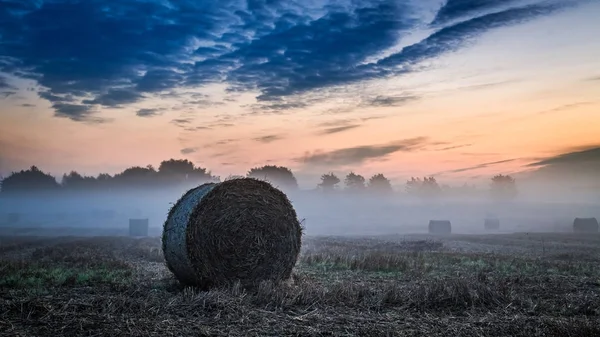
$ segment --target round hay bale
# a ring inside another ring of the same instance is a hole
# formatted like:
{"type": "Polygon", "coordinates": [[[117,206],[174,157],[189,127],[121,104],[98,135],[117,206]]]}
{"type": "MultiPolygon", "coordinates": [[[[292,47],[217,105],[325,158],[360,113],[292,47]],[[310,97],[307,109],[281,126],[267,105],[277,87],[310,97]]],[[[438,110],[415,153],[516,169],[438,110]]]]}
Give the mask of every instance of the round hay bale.
{"type": "Polygon", "coordinates": [[[292,204],[284,193],[274,187],[267,182],[251,178],[237,178],[218,183],[207,183],[192,189],[185,193],[170,210],[164,228],[162,239],[163,251],[167,265],[180,282],[186,285],[206,288],[229,285],[238,282],[245,287],[253,286],[264,280],[269,280],[277,282],[289,279],[300,251],[302,228],[292,204]]]}
{"type": "Polygon", "coordinates": [[[573,223],[573,230],[574,232],[583,233],[595,233],[599,232],[599,224],[596,218],[592,217],[593,218],[582,218],[576,217],[573,223]]]}
{"type": "Polygon", "coordinates": [[[451,222],[448,220],[430,220],[429,222],[428,229],[430,234],[451,234],[451,222]]]}

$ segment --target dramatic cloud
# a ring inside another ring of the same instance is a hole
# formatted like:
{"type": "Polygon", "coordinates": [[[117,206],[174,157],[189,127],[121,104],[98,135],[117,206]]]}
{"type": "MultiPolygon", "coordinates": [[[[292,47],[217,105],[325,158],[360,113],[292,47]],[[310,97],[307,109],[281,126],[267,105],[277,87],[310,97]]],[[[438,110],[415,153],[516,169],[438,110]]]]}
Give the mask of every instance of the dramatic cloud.
{"type": "Polygon", "coordinates": [[[381,158],[393,153],[401,151],[407,152],[416,150],[426,144],[428,138],[424,137],[408,139],[398,141],[384,145],[369,145],[340,149],[328,152],[322,152],[308,153],[303,157],[295,160],[307,165],[322,166],[339,166],[359,164],[367,160],[381,158]]]}
{"type": "Polygon", "coordinates": [[[283,138],[283,136],[279,135],[265,135],[267,136],[263,136],[255,138],[253,139],[256,141],[264,143],[269,143],[274,141],[279,140],[283,138]]]}
{"type": "Polygon", "coordinates": [[[316,134],[322,135],[326,135],[338,133],[342,132],[356,128],[360,127],[360,125],[344,125],[346,126],[341,126],[329,128],[320,131],[316,134]]]}
{"type": "Polygon", "coordinates": [[[93,116],[96,112],[88,105],[82,105],[63,103],[55,103],[51,106],[55,109],[55,116],[59,117],[68,118],[72,120],[77,121],[89,123],[101,123],[109,121],[99,117],[93,116]]]}
{"type": "Polygon", "coordinates": [[[8,83],[8,80],[4,77],[0,75],[0,96],[2,96],[7,97],[16,93],[15,89],[16,90],[17,88],[8,83]]]}
{"type": "Polygon", "coordinates": [[[600,144],[580,148],[568,150],[568,152],[544,159],[539,160],[527,166],[536,170],[524,175],[529,179],[542,181],[548,183],[553,181],[570,182],[579,182],[600,184],[600,144]]]}
{"type": "Polygon", "coordinates": [[[193,119],[191,118],[178,118],[176,119],[171,120],[171,123],[177,126],[182,128],[186,128],[190,126],[187,126],[193,122],[193,119]]]}
{"type": "Polygon", "coordinates": [[[431,25],[439,25],[447,23],[451,21],[479,13],[488,10],[495,9],[516,3],[522,0],[448,0],[437,13],[431,25]]]}
{"type": "MultiPolygon", "coordinates": [[[[431,35],[418,42],[382,59],[384,52],[396,46],[401,38],[415,29],[430,23],[418,21],[412,2],[395,0],[251,1],[230,0],[187,1],[132,0],[127,1],[86,0],[4,1],[0,7],[0,72],[36,81],[42,89],[40,96],[52,102],[57,115],[79,121],[91,110],[103,107],[120,107],[165,94],[181,97],[184,102],[206,106],[212,103],[203,98],[195,99],[177,89],[195,89],[214,83],[226,83],[229,93],[258,92],[259,104],[252,108],[274,113],[306,106],[293,95],[350,84],[361,80],[383,78],[410,72],[417,63],[456,50],[476,36],[489,30],[551,13],[579,1],[552,2],[540,1],[528,6],[519,6],[521,1],[467,0],[449,0],[440,9],[433,23],[436,28],[431,35]]],[[[381,97],[372,101],[374,105],[395,105],[405,103],[407,98],[381,97]]],[[[7,86],[0,77],[0,89],[7,86]]]]}
{"type": "Polygon", "coordinates": [[[574,164],[579,165],[588,163],[600,163],[600,146],[592,146],[592,147],[572,152],[565,153],[536,162],[529,165],[530,166],[535,166],[564,165],[570,165],[574,164]]]}
{"type": "Polygon", "coordinates": [[[184,155],[194,153],[199,149],[197,148],[193,147],[195,148],[184,148],[180,150],[180,153],[184,155]]]}
{"type": "Polygon", "coordinates": [[[577,107],[589,105],[594,104],[594,102],[577,102],[575,103],[567,104],[553,109],[540,112],[540,114],[545,114],[570,110],[577,107]]]}
{"type": "Polygon", "coordinates": [[[503,160],[491,162],[482,163],[477,165],[467,167],[451,170],[440,172],[434,175],[438,175],[450,173],[459,173],[474,170],[485,168],[489,167],[490,166],[501,164],[515,161],[517,159],[509,159],[507,160],[503,160]]]}
{"type": "Polygon", "coordinates": [[[415,96],[378,96],[368,100],[363,104],[369,106],[389,107],[396,106],[400,106],[412,101],[419,99],[419,97],[415,96]]]}
{"type": "Polygon", "coordinates": [[[110,107],[115,107],[124,104],[134,103],[144,97],[140,93],[130,90],[124,90],[120,89],[118,90],[110,90],[106,93],[99,96],[93,100],[84,100],[83,103],[88,104],[97,104],[110,107]]]}
{"type": "Polygon", "coordinates": [[[152,117],[163,114],[161,109],[139,109],[136,113],[137,116],[142,117],[152,117]]]}

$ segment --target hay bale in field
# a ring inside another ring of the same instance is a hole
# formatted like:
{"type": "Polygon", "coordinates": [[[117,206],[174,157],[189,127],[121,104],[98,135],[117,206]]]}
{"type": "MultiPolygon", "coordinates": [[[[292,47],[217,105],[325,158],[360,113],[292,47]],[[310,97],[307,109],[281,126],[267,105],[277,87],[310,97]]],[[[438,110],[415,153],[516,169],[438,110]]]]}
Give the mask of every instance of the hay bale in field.
{"type": "Polygon", "coordinates": [[[498,218],[486,218],[484,221],[484,228],[487,230],[499,230],[500,226],[500,222],[498,218]]]}
{"type": "Polygon", "coordinates": [[[129,219],[129,236],[136,237],[144,237],[148,236],[149,219],[145,218],[147,219],[129,219]]]}
{"type": "Polygon", "coordinates": [[[252,178],[237,178],[218,183],[207,183],[190,190],[182,196],[172,208],[165,223],[162,240],[164,256],[168,267],[183,284],[205,288],[228,285],[238,281],[245,287],[253,286],[264,280],[279,282],[289,278],[300,251],[302,228],[295,211],[286,195],[267,182],[252,178]]]}
{"type": "Polygon", "coordinates": [[[575,232],[594,233],[598,233],[599,231],[599,224],[596,218],[575,218],[573,225],[573,231],[575,232]]]}
{"type": "Polygon", "coordinates": [[[430,219],[428,228],[430,234],[450,234],[451,232],[451,222],[448,220],[431,220],[430,219]]]}

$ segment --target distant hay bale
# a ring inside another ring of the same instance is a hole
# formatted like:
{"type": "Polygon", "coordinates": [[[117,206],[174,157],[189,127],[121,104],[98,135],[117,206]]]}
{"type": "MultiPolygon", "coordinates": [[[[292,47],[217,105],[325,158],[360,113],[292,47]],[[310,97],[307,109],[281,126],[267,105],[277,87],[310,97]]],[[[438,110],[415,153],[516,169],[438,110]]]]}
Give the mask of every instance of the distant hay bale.
{"type": "Polygon", "coordinates": [[[451,234],[451,222],[448,220],[431,220],[430,219],[428,228],[430,234],[451,234]]]}
{"type": "Polygon", "coordinates": [[[484,221],[484,228],[487,230],[498,230],[500,227],[500,222],[498,218],[486,218],[484,221]]]}
{"type": "Polygon", "coordinates": [[[206,288],[229,285],[238,282],[245,287],[253,286],[264,280],[269,280],[277,282],[289,279],[301,248],[302,228],[292,204],[284,193],[267,182],[252,178],[235,178],[219,183],[208,183],[189,190],[175,204],[170,210],[164,226],[162,241],[164,255],[168,267],[182,284],[206,288]]]}
{"type": "Polygon", "coordinates": [[[573,231],[575,232],[590,233],[595,233],[599,232],[599,224],[596,218],[592,217],[593,218],[575,218],[573,225],[573,231]]]}
{"type": "Polygon", "coordinates": [[[144,237],[148,236],[149,219],[145,218],[147,219],[129,219],[129,236],[136,237],[144,237]]]}

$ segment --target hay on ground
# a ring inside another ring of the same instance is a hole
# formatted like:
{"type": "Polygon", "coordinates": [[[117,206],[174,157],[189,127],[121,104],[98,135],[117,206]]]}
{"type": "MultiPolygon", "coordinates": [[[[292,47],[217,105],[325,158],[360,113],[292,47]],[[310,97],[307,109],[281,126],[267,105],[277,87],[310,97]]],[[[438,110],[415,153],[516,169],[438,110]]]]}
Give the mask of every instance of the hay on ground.
{"type": "Polygon", "coordinates": [[[593,218],[575,218],[573,225],[573,231],[576,232],[595,233],[599,232],[599,224],[597,220],[598,219],[591,217],[593,218]]]}
{"type": "Polygon", "coordinates": [[[500,227],[500,220],[497,218],[486,218],[484,221],[484,228],[487,230],[498,230],[500,227]]]}
{"type": "Polygon", "coordinates": [[[246,287],[253,286],[264,280],[269,280],[277,282],[289,279],[300,251],[302,230],[295,211],[286,195],[267,182],[251,178],[238,178],[219,183],[208,183],[190,190],[180,198],[170,211],[163,232],[163,249],[168,267],[183,284],[205,288],[230,285],[237,282],[246,287]]]}
{"type": "Polygon", "coordinates": [[[430,219],[428,228],[430,234],[450,234],[451,232],[451,222],[448,220],[431,220],[430,219]]]}

